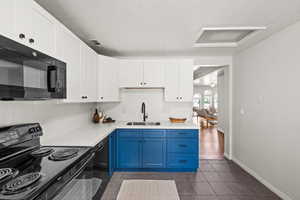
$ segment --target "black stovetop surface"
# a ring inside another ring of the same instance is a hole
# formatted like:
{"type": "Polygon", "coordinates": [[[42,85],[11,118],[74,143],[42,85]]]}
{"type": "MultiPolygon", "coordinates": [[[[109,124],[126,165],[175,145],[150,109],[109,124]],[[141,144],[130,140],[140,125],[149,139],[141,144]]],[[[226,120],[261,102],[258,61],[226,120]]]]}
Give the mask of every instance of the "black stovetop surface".
{"type": "Polygon", "coordinates": [[[36,172],[41,173],[42,177],[38,181],[33,187],[18,194],[8,195],[3,193],[3,188],[5,184],[10,181],[6,181],[0,184],[0,200],[29,200],[33,199],[37,197],[39,193],[41,193],[52,183],[60,176],[65,173],[75,164],[80,160],[86,157],[90,153],[91,148],[85,147],[51,147],[55,152],[60,150],[71,149],[78,149],[78,154],[74,157],[67,160],[59,161],[54,161],[49,159],[49,155],[42,157],[37,157],[30,154],[32,152],[27,152],[17,157],[15,157],[5,162],[0,163],[0,168],[14,168],[20,171],[17,177],[30,173],[36,172]]]}

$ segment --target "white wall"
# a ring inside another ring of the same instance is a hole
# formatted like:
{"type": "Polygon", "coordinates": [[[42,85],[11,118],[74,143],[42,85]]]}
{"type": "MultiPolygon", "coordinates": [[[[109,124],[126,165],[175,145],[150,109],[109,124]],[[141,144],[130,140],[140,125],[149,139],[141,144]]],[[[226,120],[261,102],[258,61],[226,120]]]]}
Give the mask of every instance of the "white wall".
{"type": "Polygon", "coordinates": [[[299,154],[300,150],[300,136],[299,132],[300,128],[299,118],[300,110],[300,94],[299,89],[300,81],[299,77],[300,71],[300,22],[294,24],[256,45],[234,56],[234,124],[233,147],[233,156],[267,182],[268,182],[273,189],[280,193],[283,198],[296,200],[300,199],[299,180],[300,158],[299,154]],[[240,113],[244,109],[244,116],[240,113]]]}
{"type": "Polygon", "coordinates": [[[224,149],[226,155],[229,155],[230,150],[229,133],[229,68],[225,66],[222,72],[218,73],[217,91],[218,93],[218,129],[224,133],[225,141],[225,145],[224,149]]]}
{"type": "Polygon", "coordinates": [[[38,101],[34,102],[30,101],[26,102],[20,102],[16,101],[10,102],[4,102],[0,101],[0,109],[1,113],[0,118],[0,126],[5,126],[14,124],[25,123],[40,122],[44,130],[44,137],[51,137],[57,134],[62,134],[69,131],[75,130],[76,128],[88,126],[92,123],[91,118],[94,107],[95,109],[95,104],[71,104],[57,103],[59,102],[54,100],[52,101],[38,101]]]}
{"type": "Polygon", "coordinates": [[[121,89],[121,103],[103,103],[99,104],[101,110],[105,111],[107,115],[112,117],[117,120],[124,121],[142,121],[141,106],[142,102],[146,102],[146,111],[149,117],[147,120],[150,121],[167,121],[169,117],[185,117],[191,120],[192,116],[192,102],[185,103],[169,102],[165,102],[164,97],[164,89],[121,89]]]}

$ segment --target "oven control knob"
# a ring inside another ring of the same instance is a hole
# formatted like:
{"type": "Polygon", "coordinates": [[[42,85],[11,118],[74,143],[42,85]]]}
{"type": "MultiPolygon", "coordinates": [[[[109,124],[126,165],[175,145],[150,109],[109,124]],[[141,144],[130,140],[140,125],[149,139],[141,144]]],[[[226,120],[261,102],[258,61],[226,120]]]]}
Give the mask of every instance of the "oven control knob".
{"type": "Polygon", "coordinates": [[[34,128],[30,128],[29,131],[29,133],[33,134],[35,132],[34,128]]]}

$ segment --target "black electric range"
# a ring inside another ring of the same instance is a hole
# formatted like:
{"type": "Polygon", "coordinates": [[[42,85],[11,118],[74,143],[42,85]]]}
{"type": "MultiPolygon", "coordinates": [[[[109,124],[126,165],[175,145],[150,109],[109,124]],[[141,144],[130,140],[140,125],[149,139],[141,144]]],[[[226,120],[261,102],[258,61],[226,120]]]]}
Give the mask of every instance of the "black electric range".
{"type": "MultiPolygon", "coordinates": [[[[95,154],[92,148],[88,147],[70,147],[48,146],[40,146],[40,137],[43,133],[41,126],[37,123],[35,124],[25,124],[0,128],[0,200],[43,200],[54,199],[57,194],[72,180],[81,175],[83,170],[88,171],[93,167],[89,164],[94,158],[95,154]]],[[[83,176],[85,177],[92,176],[87,173],[83,176]]],[[[83,195],[88,195],[85,191],[83,195]]],[[[56,198],[60,199],[64,198],[56,198]]]]}

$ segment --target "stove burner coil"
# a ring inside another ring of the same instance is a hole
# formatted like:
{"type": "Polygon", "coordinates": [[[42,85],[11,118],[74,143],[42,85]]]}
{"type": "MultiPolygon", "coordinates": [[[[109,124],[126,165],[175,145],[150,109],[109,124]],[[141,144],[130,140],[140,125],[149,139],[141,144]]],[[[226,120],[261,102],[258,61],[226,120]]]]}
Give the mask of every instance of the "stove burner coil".
{"type": "Polygon", "coordinates": [[[44,147],[42,148],[41,148],[37,150],[32,152],[31,155],[37,157],[41,157],[46,156],[52,153],[53,152],[55,151],[51,148],[48,148],[44,147]]]}
{"type": "Polygon", "coordinates": [[[3,190],[4,188],[3,194],[16,194],[24,191],[24,189],[28,188],[28,187],[33,185],[35,183],[41,178],[41,174],[37,172],[33,173],[26,174],[22,176],[16,178],[12,180],[6,184],[4,185],[3,190]]]}
{"type": "Polygon", "coordinates": [[[11,168],[3,168],[1,169],[0,170],[0,182],[2,182],[9,179],[9,178],[13,178],[14,177],[18,174],[18,170],[11,168]]]}
{"type": "Polygon", "coordinates": [[[70,159],[77,156],[78,155],[78,151],[80,150],[76,149],[63,149],[65,150],[60,150],[53,153],[49,156],[49,159],[55,161],[61,161],[70,159]]]}

